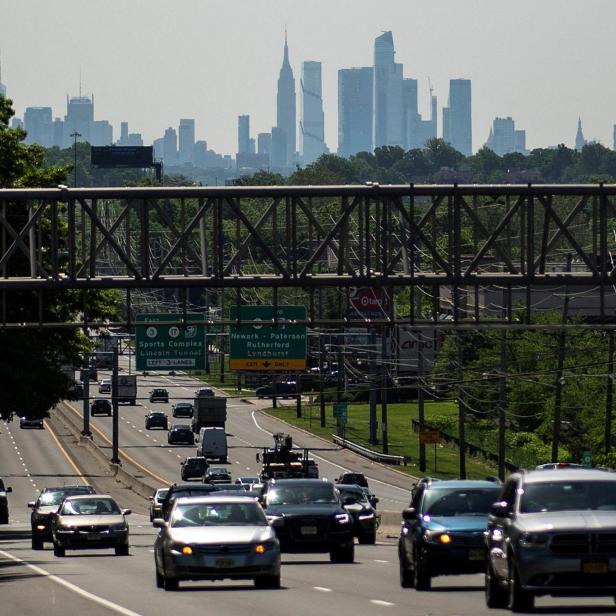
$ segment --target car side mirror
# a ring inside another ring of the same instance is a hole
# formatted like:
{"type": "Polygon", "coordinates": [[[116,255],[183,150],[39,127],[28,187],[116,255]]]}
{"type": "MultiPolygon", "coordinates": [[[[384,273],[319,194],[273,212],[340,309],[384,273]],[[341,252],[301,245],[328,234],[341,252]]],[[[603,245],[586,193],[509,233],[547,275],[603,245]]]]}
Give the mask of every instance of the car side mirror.
{"type": "Polygon", "coordinates": [[[256,455],[256,462],[259,463],[260,463],[260,455],[258,452],[256,455]]]}
{"type": "Polygon", "coordinates": [[[152,523],[154,528],[160,528],[158,529],[166,528],[167,526],[167,522],[162,518],[154,518],[152,523]]]}
{"type": "Polygon", "coordinates": [[[5,493],[11,493],[12,491],[12,487],[8,486],[10,487],[7,487],[5,491],[7,492],[5,493]]]}
{"type": "Polygon", "coordinates": [[[510,504],[506,501],[499,501],[492,504],[490,508],[490,514],[496,517],[507,517],[511,515],[511,509],[510,504]]]}
{"type": "Polygon", "coordinates": [[[122,515],[129,515],[133,512],[132,511],[131,509],[124,509],[122,510],[121,511],[122,515]]]}
{"type": "Polygon", "coordinates": [[[36,504],[36,502],[35,501],[31,501],[27,503],[28,508],[35,508],[36,504]]]}
{"type": "Polygon", "coordinates": [[[412,521],[417,519],[417,513],[415,508],[414,507],[410,507],[408,508],[403,510],[402,512],[402,516],[403,520],[408,521],[412,521]]]}

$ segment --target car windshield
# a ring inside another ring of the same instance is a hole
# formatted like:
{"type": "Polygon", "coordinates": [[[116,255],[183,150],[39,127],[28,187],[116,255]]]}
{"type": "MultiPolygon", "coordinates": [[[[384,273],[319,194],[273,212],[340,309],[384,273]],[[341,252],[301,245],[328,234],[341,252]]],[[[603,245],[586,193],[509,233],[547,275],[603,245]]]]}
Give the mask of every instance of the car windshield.
{"type": "Polygon", "coordinates": [[[320,503],[338,503],[336,495],[332,486],[325,484],[311,486],[307,485],[287,486],[283,486],[277,487],[268,493],[267,499],[268,505],[297,504],[320,503]]]}
{"type": "Polygon", "coordinates": [[[181,504],[172,511],[170,523],[171,527],[206,526],[236,525],[241,526],[250,525],[267,526],[267,520],[260,506],[254,500],[244,503],[181,504]]]}
{"type": "Polygon", "coordinates": [[[66,500],[62,508],[61,515],[118,515],[121,513],[117,504],[111,498],[88,498],[90,499],[66,500]]]}
{"type": "Polygon", "coordinates": [[[526,485],[522,496],[520,509],[521,513],[532,513],[562,511],[591,510],[616,511],[616,481],[589,481],[564,481],[544,482],[526,485]]]}
{"type": "Polygon", "coordinates": [[[367,503],[367,499],[365,494],[362,490],[352,489],[347,489],[343,488],[339,490],[342,498],[353,499],[353,502],[362,503],[367,503]]]}
{"type": "Polygon", "coordinates": [[[158,502],[162,502],[165,498],[168,492],[168,489],[163,489],[165,490],[160,490],[156,493],[156,497],[155,497],[158,502]]]}
{"type": "Polygon", "coordinates": [[[184,497],[199,496],[206,496],[213,491],[211,486],[204,486],[200,489],[195,486],[191,488],[185,488],[178,490],[174,490],[168,498],[168,500],[173,500],[184,497]]]}
{"type": "Polygon", "coordinates": [[[477,515],[488,515],[491,506],[498,497],[501,488],[495,484],[495,488],[473,489],[437,489],[427,490],[425,495],[422,510],[423,515],[443,517],[477,515]]]}
{"type": "Polygon", "coordinates": [[[85,494],[89,492],[85,489],[81,490],[76,489],[66,490],[50,491],[45,492],[40,495],[38,505],[41,506],[47,506],[60,505],[65,498],[70,495],[81,494],[85,494]]]}

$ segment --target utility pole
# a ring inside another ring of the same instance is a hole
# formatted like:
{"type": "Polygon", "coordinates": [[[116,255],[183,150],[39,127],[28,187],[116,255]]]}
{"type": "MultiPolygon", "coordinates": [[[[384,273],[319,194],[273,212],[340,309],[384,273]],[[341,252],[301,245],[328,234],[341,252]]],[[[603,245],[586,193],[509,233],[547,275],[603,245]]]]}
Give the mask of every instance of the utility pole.
{"type": "Polygon", "coordinates": [[[324,393],[324,385],[323,372],[324,368],[323,359],[325,350],[324,348],[323,333],[319,331],[319,393],[320,415],[320,426],[325,428],[326,422],[325,406],[324,393]]]}
{"type": "Polygon", "coordinates": [[[118,350],[116,346],[113,351],[113,357],[112,380],[111,386],[112,394],[112,453],[111,464],[120,464],[119,453],[119,448],[118,444],[119,440],[119,433],[118,384],[118,350]]]}
{"type": "Polygon", "coordinates": [[[376,333],[374,328],[372,328],[370,334],[370,340],[369,351],[370,355],[369,364],[369,383],[370,387],[369,394],[369,404],[370,408],[369,413],[369,442],[372,444],[377,444],[378,440],[377,435],[377,420],[376,371],[376,333]]]}
{"type": "Polygon", "coordinates": [[[69,135],[74,138],[74,183],[73,181],[74,187],[77,187],[77,139],[82,136],[79,132],[75,130],[75,131],[69,135]]]}
{"type": "Polygon", "coordinates": [[[614,368],[614,331],[609,329],[608,336],[608,371],[607,380],[606,403],[605,426],[605,439],[604,443],[605,453],[609,454],[611,447],[611,434],[612,414],[613,392],[614,368]]]}
{"type": "Polygon", "coordinates": [[[507,334],[505,329],[501,330],[500,353],[500,369],[501,375],[499,381],[499,397],[498,420],[498,476],[501,481],[505,479],[505,439],[506,419],[507,403],[506,386],[507,364],[507,334]]]}
{"type": "MultiPolygon", "coordinates": [[[[418,408],[419,430],[420,434],[425,431],[425,405],[423,381],[424,377],[424,357],[421,337],[422,335],[420,331],[416,332],[418,353],[418,408]]],[[[426,450],[425,445],[420,439],[419,448],[419,471],[426,472],[426,450]]]]}
{"type": "Polygon", "coordinates": [[[381,418],[382,440],[382,448],[383,454],[388,454],[388,412],[387,395],[388,375],[386,358],[387,354],[387,329],[384,325],[382,329],[381,352],[381,418]]]}
{"type": "Polygon", "coordinates": [[[466,479],[466,456],[465,425],[465,406],[463,386],[464,371],[463,370],[463,331],[457,331],[457,350],[458,372],[458,393],[459,415],[458,419],[459,423],[459,471],[460,479],[466,479]]]}
{"type": "Polygon", "coordinates": [[[90,414],[89,401],[90,395],[89,391],[90,375],[90,354],[86,353],[84,358],[85,368],[82,373],[83,375],[83,429],[81,433],[84,436],[91,437],[90,424],[90,414]]]}

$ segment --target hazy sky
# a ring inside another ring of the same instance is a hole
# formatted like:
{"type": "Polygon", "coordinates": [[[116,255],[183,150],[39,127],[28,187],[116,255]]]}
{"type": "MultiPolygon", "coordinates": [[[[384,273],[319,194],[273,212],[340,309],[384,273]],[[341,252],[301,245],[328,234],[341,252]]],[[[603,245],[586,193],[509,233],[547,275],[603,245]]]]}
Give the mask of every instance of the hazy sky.
{"type": "Polygon", "coordinates": [[[66,94],[77,95],[81,69],[83,93],[95,95],[95,119],[108,119],[114,126],[114,138],[118,138],[120,121],[128,120],[131,132],[141,132],[147,144],[183,117],[195,117],[197,137],[221,153],[235,153],[237,146],[237,115],[250,114],[252,136],[271,129],[276,120],[276,83],[282,59],[284,27],[288,28],[290,58],[296,79],[299,105],[300,62],[313,59],[323,63],[323,88],[327,142],[332,152],[337,150],[337,69],[372,64],[373,39],[383,30],[393,30],[397,61],[403,63],[405,76],[419,79],[420,112],[427,113],[429,76],[439,99],[439,137],[441,133],[441,108],[447,101],[449,79],[463,77],[472,79],[474,150],[485,143],[494,116],[513,116],[517,128],[526,129],[528,148],[564,143],[573,146],[578,116],[582,117],[585,136],[611,147],[613,126],[616,122],[616,0],[52,0],[0,0],[0,47],[3,80],[20,117],[26,106],[52,106],[55,117],[66,114],[66,94]]]}

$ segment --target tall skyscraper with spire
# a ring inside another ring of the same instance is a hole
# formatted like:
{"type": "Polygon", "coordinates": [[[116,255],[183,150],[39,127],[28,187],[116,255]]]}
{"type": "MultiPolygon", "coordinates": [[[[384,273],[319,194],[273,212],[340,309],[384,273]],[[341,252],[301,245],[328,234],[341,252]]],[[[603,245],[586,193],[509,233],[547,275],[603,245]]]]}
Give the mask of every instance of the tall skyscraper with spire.
{"type": "Polygon", "coordinates": [[[302,62],[301,91],[300,149],[303,164],[309,164],[315,161],[325,152],[324,133],[324,117],[322,96],[321,63],[313,61],[302,62]]]}
{"type": "Polygon", "coordinates": [[[285,31],[285,38],[283,64],[280,70],[278,81],[277,100],[277,128],[284,132],[284,136],[286,140],[286,158],[283,167],[291,167],[295,159],[296,143],[296,99],[295,82],[292,69],[289,62],[289,57],[286,28],[285,31]]]}
{"type": "Polygon", "coordinates": [[[575,149],[580,152],[586,144],[586,141],[584,137],[582,128],[581,117],[578,120],[578,126],[575,141],[575,149]]]}

